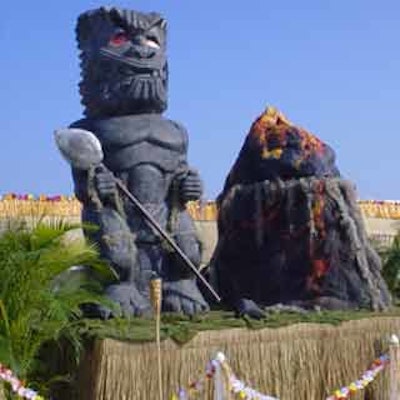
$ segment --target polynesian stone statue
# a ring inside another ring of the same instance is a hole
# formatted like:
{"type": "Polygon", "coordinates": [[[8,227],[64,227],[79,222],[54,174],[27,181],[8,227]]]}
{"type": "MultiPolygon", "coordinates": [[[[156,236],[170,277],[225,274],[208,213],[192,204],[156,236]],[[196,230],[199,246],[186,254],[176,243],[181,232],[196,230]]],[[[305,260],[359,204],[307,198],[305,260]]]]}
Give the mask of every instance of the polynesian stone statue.
{"type": "Polygon", "coordinates": [[[268,108],[253,124],[237,159],[226,180],[224,189],[218,200],[219,210],[218,229],[220,238],[213,258],[213,272],[220,294],[230,306],[242,313],[260,317],[262,307],[280,304],[305,308],[364,308],[379,310],[387,308],[391,302],[389,293],[380,273],[381,267],[380,259],[367,240],[361,213],[356,201],[355,189],[351,183],[341,178],[335,163],[334,151],[316,137],[289,122],[283,115],[273,108],[268,108]]]}
{"type": "Polygon", "coordinates": [[[188,136],[186,131],[181,125],[162,116],[167,106],[168,69],[166,55],[166,21],[157,13],[144,14],[134,11],[103,7],[80,15],[77,26],[77,38],[80,51],[82,74],[80,89],[86,118],[73,123],[70,127],[91,131],[99,140],[103,148],[105,169],[90,171],[72,169],[76,195],[83,205],[82,220],[99,226],[98,232],[86,232],[87,236],[98,243],[102,254],[113,266],[119,277],[119,283],[109,286],[106,291],[110,298],[120,304],[126,315],[141,315],[149,312],[149,281],[155,275],[163,278],[163,310],[191,314],[207,311],[208,307],[198,288],[193,274],[160,238],[146,221],[117,189],[114,177],[119,178],[164,230],[168,231],[193,264],[198,265],[200,261],[200,247],[193,223],[184,208],[187,201],[200,199],[202,192],[202,184],[197,172],[188,166],[187,159],[188,136]]]}

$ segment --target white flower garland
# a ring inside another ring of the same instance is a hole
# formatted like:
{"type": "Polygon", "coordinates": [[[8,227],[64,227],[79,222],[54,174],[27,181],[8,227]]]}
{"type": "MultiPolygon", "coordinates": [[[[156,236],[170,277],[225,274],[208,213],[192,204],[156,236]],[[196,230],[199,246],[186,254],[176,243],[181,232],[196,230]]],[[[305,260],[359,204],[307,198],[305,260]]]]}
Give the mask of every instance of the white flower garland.
{"type": "Polygon", "coordinates": [[[0,363],[0,379],[10,384],[13,392],[19,396],[25,399],[32,400],[44,400],[42,396],[41,396],[35,391],[31,389],[24,387],[23,383],[14,375],[12,371],[0,363]]]}
{"type": "Polygon", "coordinates": [[[242,381],[238,379],[232,371],[228,363],[224,354],[220,352],[216,355],[216,360],[222,367],[228,376],[229,388],[232,393],[236,395],[241,399],[250,400],[279,400],[278,398],[263,394],[252,388],[248,386],[242,381]]]}
{"type": "Polygon", "coordinates": [[[219,352],[216,357],[208,363],[205,376],[191,383],[187,389],[181,388],[177,393],[172,395],[171,400],[189,400],[189,396],[190,392],[198,394],[203,392],[205,380],[213,378],[215,383],[215,400],[217,400],[221,398],[222,383],[220,373],[218,372],[223,372],[227,374],[229,385],[229,390],[243,400],[279,400],[278,398],[265,395],[248,386],[234,375],[223,353],[219,352]]]}
{"type": "Polygon", "coordinates": [[[364,372],[359,379],[351,383],[347,386],[341,388],[337,390],[330,396],[325,400],[345,400],[359,391],[365,389],[376,377],[388,364],[390,360],[388,354],[382,355],[373,362],[369,369],[364,372]]]}

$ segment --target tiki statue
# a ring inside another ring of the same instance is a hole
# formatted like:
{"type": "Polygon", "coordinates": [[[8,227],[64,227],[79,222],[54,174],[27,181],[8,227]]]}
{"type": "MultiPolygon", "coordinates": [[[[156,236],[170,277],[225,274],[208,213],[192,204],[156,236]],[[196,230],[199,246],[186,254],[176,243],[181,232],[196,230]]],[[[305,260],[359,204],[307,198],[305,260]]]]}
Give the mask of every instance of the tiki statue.
{"type": "Polygon", "coordinates": [[[163,310],[191,314],[206,311],[208,307],[199,290],[192,272],[188,269],[146,221],[117,189],[114,177],[118,178],[141,203],[163,229],[167,231],[195,266],[200,262],[200,247],[193,223],[185,209],[187,201],[200,199],[202,192],[202,184],[198,173],[187,164],[188,134],[181,125],[162,116],[167,107],[168,65],[166,55],[166,21],[157,13],[144,14],[134,11],[103,7],[82,14],[78,19],[77,36],[80,52],[82,75],[80,91],[85,111],[85,118],[73,123],[71,127],[91,131],[100,141],[104,154],[105,167],[87,171],[72,169],[76,195],[83,205],[82,220],[99,226],[98,230],[85,232],[87,236],[98,243],[102,256],[106,258],[118,274],[119,282],[106,288],[109,297],[120,304],[125,314],[140,315],[149,311],[149,281],[154,275],[163,278],[163,310]]]}

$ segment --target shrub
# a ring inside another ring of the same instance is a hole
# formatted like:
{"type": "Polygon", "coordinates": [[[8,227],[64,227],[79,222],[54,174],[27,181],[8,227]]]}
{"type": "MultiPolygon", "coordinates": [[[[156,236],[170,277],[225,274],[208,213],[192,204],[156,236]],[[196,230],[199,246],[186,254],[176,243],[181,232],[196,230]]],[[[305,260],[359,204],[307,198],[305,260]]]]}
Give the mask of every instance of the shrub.
{"type": "Polygon", "coordinates": [[[383,266],[382,270],[382,274],[392,294],[396,299],[400,299],[400,234],[397,234],[390,246],[386,248],[379,251],[380,256],[381,255],[383,266]]]}
{"type": "Polygon", "coordinates": [[[88,266],[103,276],[111,277],[112,271],[99,258],[96,248],[82,240],[65,239],[67,233],[77,228],[77,226],[54,220],[42,219],[31,223],[11,221],[0,236],[0,362],[8,367],[20,378],[42,391],[48,389],[51,376],[40,382],[30,382],[30,378],[40,369],[40,350],[47,343],[61,340],[70,342],[78,359],[82,344],[78,321],[82,315],[81,306],[86,303],[105,303],[100,293],[100,287],[91,279],[82,279],[67,280],[58,278],[73,266],[81,265],[88,266]]]}

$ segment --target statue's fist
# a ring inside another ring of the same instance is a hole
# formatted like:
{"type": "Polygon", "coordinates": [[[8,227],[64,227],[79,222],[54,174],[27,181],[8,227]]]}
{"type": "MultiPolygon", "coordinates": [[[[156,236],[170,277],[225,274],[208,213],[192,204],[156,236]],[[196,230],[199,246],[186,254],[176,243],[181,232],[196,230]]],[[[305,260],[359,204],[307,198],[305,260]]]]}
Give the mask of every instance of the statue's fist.
{"type": "Polygon", "coordinates": [[[95,176],[95,182],[98,193],[101,200],[107,200],[113,197],[117,194],[117,187],[116,183],[115,178],[112,172],[104,168],[97,168],[95,176]]]}
{"type": "Polygon", "coordinates": [[[197,171],[191,168],[186,175],[180,182],[179,188],[180,198],[183,203],[190,201],[197,200],[201,198],[203,191],[203,185],[199,175],[197,171]]]}

